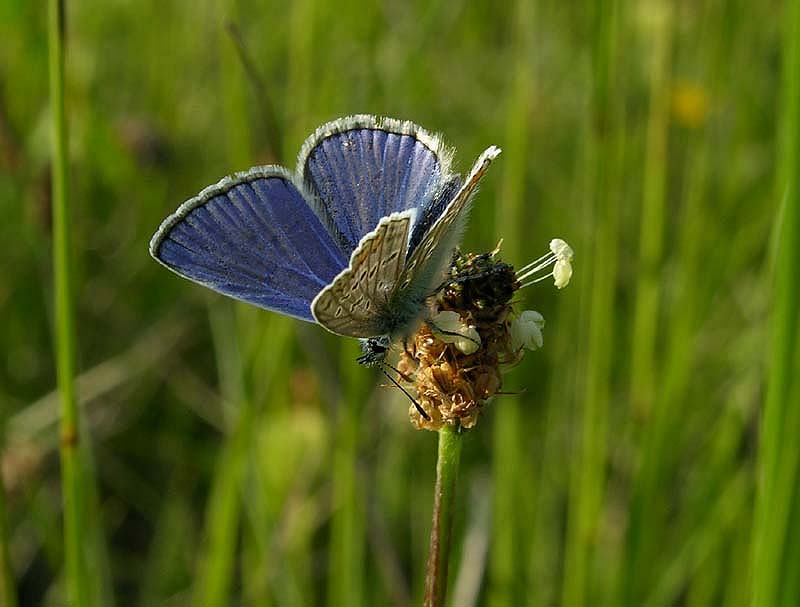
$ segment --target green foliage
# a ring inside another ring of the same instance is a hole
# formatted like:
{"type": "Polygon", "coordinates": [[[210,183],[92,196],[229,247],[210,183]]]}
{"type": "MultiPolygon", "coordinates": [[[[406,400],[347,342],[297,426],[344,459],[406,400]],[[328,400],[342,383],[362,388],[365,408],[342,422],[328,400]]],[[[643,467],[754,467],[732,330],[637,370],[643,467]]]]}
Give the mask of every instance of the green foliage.
{"type": "MultiPolygon", "coordinates": [[[[409,605],[422,603],[435,470],[436,436],[411,429],[406,398],[354,362],[356,346],[316,328],[225,300],[167,272],[148,257],[146,243],[162,218],[184,200],[227,173],[278,160],[291,167],[304,137],[327,119],[363,112],[406,118],[446,135],[462,172],[491,143],[504,149],[482,183],[463,250],[488,251],[504,237],[503,258],[519,267],[539,256],[552,236],[564,237],[575,249],[575,277],[562,292],[543,284],[523,291],[521,309],[534,308],[546,317],[545,345],[506,376],[505,390],[463,442],[448,593],[464,605],[746,605],[756,588],[759,605],[793,604],[800,535],[797,512],[797,286],[797,0],[768,3],[648,0],[641,2],[337,2],[68,2],[64,99],[69,127],[70,262],[77,329],[75,387],[85,418],[90,457],[79,457],[81,476],[97,481],[80,500],[89,511],[83,540],[93,601],[107,603],[106,573],[117,605],[409,605]],[[760,413],[766,394],[771,405],[761,429],[760,413]]],[[[0,1],[0,369],[0,426],[5,487],[0,565],[9,564],[19,605],[63,605],[67,594],[58,441],[50,182],[59,178],[49,150],[47,15],[36,2],[0,1]]]]}

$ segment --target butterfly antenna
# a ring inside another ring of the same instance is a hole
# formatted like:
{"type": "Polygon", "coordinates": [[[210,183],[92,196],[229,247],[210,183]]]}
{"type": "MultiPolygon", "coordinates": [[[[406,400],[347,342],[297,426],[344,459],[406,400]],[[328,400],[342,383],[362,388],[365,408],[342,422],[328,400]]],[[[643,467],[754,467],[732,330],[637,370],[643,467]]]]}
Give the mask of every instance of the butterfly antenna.
{"type": "Polygon", "coordinates": [[[399,383],[388,373],[384,367],[388,367],[393,370],[399,372],[390,365],[384,362],[380,368],[384,375],[397,387],[409,398],[416,408],[419,413],[425,420],[430,421],[430,417],[424,410],[415,398],[399,383]]]}
{"type": "Polygon", "coordinates": [[[393,371],[406,381],[411,382],[411,378],[407,374],[403,373],[398,369],[392,365],[384,361],[383,360],[382,364],[389,369],[393,371]]]}

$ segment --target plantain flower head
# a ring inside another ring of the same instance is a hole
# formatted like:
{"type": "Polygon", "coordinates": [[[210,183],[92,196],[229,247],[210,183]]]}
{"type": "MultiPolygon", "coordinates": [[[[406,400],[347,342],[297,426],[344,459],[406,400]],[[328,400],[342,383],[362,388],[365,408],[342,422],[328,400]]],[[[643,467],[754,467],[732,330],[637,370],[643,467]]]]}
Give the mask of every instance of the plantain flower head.
{"type": "Polygon", "coordinates": [[[544,317],[536,311],[515,312],[512,299],[517,290],[552,276],[557,289],[566,286],[572,274],[573,251],[565,241],[554,238],[550,243],[550,252],[517,271],[512,266],[498,259],[499,247],[489,254],[462,254],[459,250],[455,251],[443,286],[432,303],[429,318],[409,339],[398,363],[398,380],[411,384],[410,392],[425,415],[413,404],[408,408],[412,424],[419,429],[437,430],[445,425],[457,425],[463,428],[471,428],[476,424],[482,410],[502,388],[502,375],[521,360],[526,350],[535,350],[543,346],[544,317]]]}

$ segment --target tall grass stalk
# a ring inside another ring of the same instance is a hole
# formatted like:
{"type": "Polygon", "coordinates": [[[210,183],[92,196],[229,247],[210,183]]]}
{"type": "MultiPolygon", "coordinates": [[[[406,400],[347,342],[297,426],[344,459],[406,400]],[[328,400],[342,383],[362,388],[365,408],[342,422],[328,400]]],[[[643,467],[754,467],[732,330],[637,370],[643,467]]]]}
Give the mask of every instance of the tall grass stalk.
{"type": "MultiPolygon", "coordinates": [[[[309,105],[313,95],[319,92],[312,89],[314,63],[313,58],[314,25],[316,14],[315,0],[297,0],[291,4],[289,16],[287,98],[285,102],[287,122],[287,135],[308,134],[309,105]]],[[[285,158],[292,158],[297,151],[293,149],[285,154],[285,158]]],[[[290,145],[294,137],[285,137],[286,145],[290,145]]]]}
{"type": "MultiPolygon", "coordinates": [[[[711,274],[714,246],[720,236],[718,221],[708,216],[712,209],[729,202],[730,187],[710,197],[716,184],[714,171],[719,145],[715,145],[715,123],[701,114],[696,125],[684,125],[686,146],[684,193],[679,217],[674,275],[676,279],[668,309],[676,311],[668,317],[667,349],[660,366],[659,391],[639,441],[642,460],[634,477],[625,560],[620,578],[622,593],[615,604],[639,605],[653,590],[652,579],[664,579],[664,570],[679,571],[670,561],[673,552],[684,555],[690,561],[682,564],[683,579],[672,578],[673,591],[691,595],[691,601],[702,601],[714,586],[707,564],[696,559],[688,547],[713,544],[717,553],[707,557],[713,560],[725,555],[741,571],[739,555],[731,555],[731,545],[740,550],[749,533],[742,523],[727,528],[708,522],[713,499],[722,492],[734,469],[747,425],[741,416],[750,404],[727,398],[722,412],[714,416],[714,431],[702,439],[710,444],[691,460],[698,472],[682,492],[686,495],[678,500],[671,485],[685,463],[684,455],[697,447],[687,430],[697,412],[690,397],[698,376],[692,374],[693,366],[700,362],[697,334],[713,309],[719,280],[698,281],[698,276],[711,274]],[[714,533],[727,535],[718,541],[713,539],[714,533]]],[[[737,25],[728,6],[708,2],[693,38],[705,41],[692,55],[692,61],[704,74],[702,91],[712,99],[721,98],[735,75],[730,69],[731,43],[737,25]]],[[[751,359],[742,370],[730,372],[737,378],[733,397],[745,392],[754,371],[751,359]]],[[[729,589],[746,587],[748,576],[734,573],[722,566],[721,574],[729,589]]],[[[733,172],[726,171],[724,185],[731,184],[733,172]]],[[[736,154],[725,160],[726,166],[736,164],[736,154]]],[[[745,592],[726,592],[740,601],[745,592]]],[[[730,272],[723,267],[712,272],[726,276],[730,272]]],[[[737,348],[738,340],[725,347],[737,348]]]]}
{"type": "MultiPolygon", "coordinates": [[[[731,533],[746,512],[752,493],[749,484],[751,480],[745,471],[738,471],[732,475],[705,513],[703,517],[693,522],[697,527],[688,535],[690,539],[674,554],[644,595],[647,597],[638,604],[650,607],[680,604],[680,597],[687,587],[692,587],[688,583],[708,561],[714,561],[715,554],[729,538],[731,533]]],[[[700,603],[704,605],[713,605],[715,600],[700,603]]],[[[732,602],[722,602],[727,606],[732,602]]]]}
{"type": "Polygon", "coordinates": [[[343,340],[341,358],[344,400],[338,406],[336,439],[333,446],[333,513],[331,523],[327,600],[329,606],[347,605],[358,607],[364,605],[365,597],[364,557],[366,544],[365,507],[358,471],[359,431],[363,424],[365,390],[363,389],[365,380],[371,375],[355,363],[356,353],[353,342],[343,340]]]}
{"type": "Polygon", "coordinates": [[[81,607],[88,604],[89,593],[82,547],[86,522],[83,515],[83,482],[79,448],[78,411],[74,382],[75,368],[75,345],[74,306],[71,279],[71,263],[70,212],[68,188],[67,129],[65,114],[64,89],[65,6],[63,0],[50,0],[48,36],[51,109],[53,242],[57,382],[60,394],[60,449],[64,522],[64,552],[67,595],[70,605],[81,607]]]}
{"type": "Polygon", "coordinates": [[[17,599],[14,576],[9,558],[8,540],[9,538],[6,517],[6,494],[2,475],[0,473],[0,604],[4,607],[16,607],[17,603],[17,599]]]}
{"type": "Polygon", "coordinates": [[[591,574],[604,494],[607,459],[608,407],[611,394],[609,352],[613,350],[614,304],[618,249],[618,204],[605,202],[612,199],[617,188],[618,167],[621,138],[616,129],[620,123],[616,104],[618,100],[615,76],[616,44],[619,6],[618,2],[607,2],[595,7],[592,76],[591,122],[587,145],[587,200],[591,201],[592,233],[591,250],[585,251],[585,258],[591,260],[591,286],[583,315],[588,321],[585,363],[585,393],[580,403],[581,416],[574,464],[570,471],[570,490],[562,600],[563,605],[579,606],[591,603],[591,574]]]}
{"type": "Polygon", "coordinates": [[[668,169],[667,142],[669,123],[670,85],[673,23],[671,2],[657,2],[657,17],[649,30],[652,56],[649,65],[650,82],[642,205],[639,235],[639,268],[637,274],[636,295],[632,330],[631,377],[630,396],[634,415],[641,417],[651,409],[655,388],[656,363],[655,356],[656,335],[658,326],[661,277],[660,273],[664,234],[664,210],[668,169]]]}
{"type": "Polygon", "coordinates": [[[242,410],[238,421],[222,450],[216,464],[212,487],[207,507],[204,538],[205,546],[197,571],[193,593],[192,605],[214,607],[228,602],[233,584],[234,565],[240,521],[242,482],[245,470],[249,431],[253,424],[252,407],[240,403],[242,410]]]}
{"type": "MultiPolygon", "coordinates": [[[[245,366],[242,343],[243,337],[237,328],[237,315],[241,306],[229,301],[217,301],[215,297],[208,305],[227,431],[213,475],[210,493],[206,507],[203,546],[194,583],[192,604],[211,607],[227,602],[231,594],[241,523],[243,489],[256,414],[254,402],[245,379],[245,366]]],[[[225,125],[224,138],[227,172],[244,169],[252,163],[250,129],[247,118],[246,85],[236,50],[225,29],[218,24],[216,35],[221,68],[220,83],[222,110],[225,125]]],[[[218,13],[218,23],[235,22],[239,15],[237,0],[228,0],[218,13]]]]}
{"type": "MultiPolygon", "coordinates": [[[[247,100],[247,81],[245,77],[245,68],[236,47],[236,42],[230,35],[227,28],[219,27],[217,33],[217,39],[221,65],[220,80],[222,95],[222,107],[225,123],[225,139],[227,159],[234,171],[241,171],[253,164],[252,126],[249,116],[247,100]]],[[[238,0],[227,0],[224,11],[220,11],[220,23],[238,23],[240,15],[238,0]]]]}
{"type": "MultiPolygon", "coordinates": [[[[489,596],[490,604],[495,606],[508,605],[518,596],[524,582],[525,564],[520,557],[523,553],[520,531],[524,509],[520,509],[521,502],[530,505],[533,501],[529,496],[536,492],[532,482],[520,484],[519,480],[528,470],[532,475],[532,466],[527,467],[523,459],[520,401],[517,397],[499,399],[493,414],[494,431],[492,454],[493,478],[490,574],[491,584],[489,596]]],[[[497,237],[503,238],[502,256],[511,263],[522,265],[531,251],[523,249],[524,206],[526,193],[526,176],[530,151],[530,129],[529,120],[534,86],[533,45],[534,16],[532,2],[520,0],[516,3],[513,35],[516,63],[512,72],[502,157],[503,177],[500,194],[496,202],[497,213],[495,221],[497,237]]]]}
{"type": "MultiPolygon", "coordinates": [[[[643,457],[635,472],[626,550],[619,580],[622,600],[637,602],[638,587],[650,561],[643,557],[649,540],[658,534],[653,507],[658,484],[656,468],[663,465],[663,450],[670,448],[664,441],[668,435],[668,423],[666,417],[675,404],[664,397],[664,382],[657,380],[656,338],[661,308],[664,229],[668,161],[667,146],[669,130],[672,47],[674,21],[671,2],[659,2],[652,22],[646,32],[650,55],[648,66],[650,96],[645,145],[644,176],[639,234],[639,266],[632,332],[630,386],[630,412],[632,428],[639,421],[645,424],[643,440],[635,440],[641,447],[643,457]],[[655,393],[659,383],[661,393],[655,393]]],[[[672,353],[679,357],[685,352],[691,336],[681,334],[685,341],[672,340],[672,353]]],[[[674,321],[683,327],[690,328],[687,312],[674,321]]],[[[683,239],[691,246],[695,241],[683,239]]],[[[695,233],[684,235],[690,239],[695,233]]]]}
{"type": "Polygon", "coordinates": [[[775,227],[774,283],[772,290],[771,343],[769,355],[767,391],[760,436],[759,471],[760,475],[754,524],[753,589],[753,606],[797,605],[800,601],[800,590],[794,581],[797,572],[790,569],[791,559],[787,558],[800,538],[790,534],[799,530],[792,522],[800,516],[800,486],[798,472],[800,465],[800,452],[797,448],[797,438],[800,434],[800,383],[796,377],[800,360],[797,339],[800,298],[800,277],[796,265],[800,255],[800,127],[800,0],[787,0],[784,36],[782,114],[778,124],[779,144],[777,193],[782,199],[775,227]]]}
{"type": "Polygon", "coordinates": [[[433,512],[426,577],[424,603],[424,607],[444,607],[448,586],[449,559],[451,551],[455,496],[463,441],[462,437],[463,433],[460,428],[445,425],[438,432],[439,437],[433,512]]]}
{"type": "Polygon", "coordinates": [[[210,303],[210,317],[223,402],[223,406],[233,410],[226,415],[228,433],[215,466],[210,493],[206,507],[202,552],[199,558],[193,589],[192,604],[211,607],[225,603],[228,599],[233,582],[235,553],[238,542],[241,505],[240,501],[251,429],[253,425],[254,413],[251,400],[248,396],[244,384],[239,337],[236,329],[234,304],[227,301],[210,303]]]}

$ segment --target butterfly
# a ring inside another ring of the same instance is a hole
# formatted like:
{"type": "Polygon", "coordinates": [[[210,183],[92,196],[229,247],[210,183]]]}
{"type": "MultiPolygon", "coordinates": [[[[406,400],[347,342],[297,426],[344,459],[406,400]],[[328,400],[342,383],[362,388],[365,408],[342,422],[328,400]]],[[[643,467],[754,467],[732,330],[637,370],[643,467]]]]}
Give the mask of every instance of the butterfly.
{"type": "Polygon", "coordinates": [[[465,180],[450,170],[452,151],[437,137],[411,122],[358,114],[333,121],[318,128],[302,145],[295,173],[276,165],[258,167],[224,178],[185,202],[162,223],[150,241],[150,254],[175,273],[228,296],[285,315],[317,323],[333,333],[360,339],[363,354],[357,361],[366,366],[382,364],[392,343],[410,332],[425,313],[427,299],[434,294],[463,231],[473,195],[488,166],[501,152],[495,145],[482,152],[465,180]]]}

